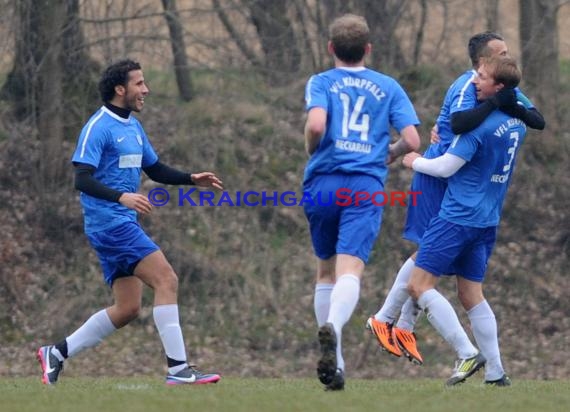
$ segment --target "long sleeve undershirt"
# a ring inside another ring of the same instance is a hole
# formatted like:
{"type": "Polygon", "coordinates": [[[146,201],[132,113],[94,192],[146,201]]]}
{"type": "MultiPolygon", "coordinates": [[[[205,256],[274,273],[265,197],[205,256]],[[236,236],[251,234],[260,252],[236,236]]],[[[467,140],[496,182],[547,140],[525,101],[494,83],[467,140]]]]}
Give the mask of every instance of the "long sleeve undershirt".
{"type": "Polygon", "coordinates": [[[413,161],[412,166],[413,170],[422,173],[430,175],[434,177],[447,178],[451,176],[459,170],[466,162],[463,158],[446,152],[445,154],[433,159],[428,159],[421,157],[418,158],[413,161]]]}
{"type": "MultiPolygon", "coordinates": [[[[477,128],[497,106],[490,101],[492,100],[487,100],[473,108],[453,113],[450,118],[450,123],[451,129],[454,134],[462,134],[477,128]]],[[[518,103],[512,107],[500,108],[498,109],[509,115],[520,119],[530,128],[542,131],[545,127],[545,121],[540,112],[534,108],[528,109],[518,103]]]]}
{"type": "MultiPolygon", "coordinates": [[[[90,165],[81,163],[74,163],[75,169],[75,188],[88,195],[113,202],[118,202],[123,192],[118,191],[105,185],[93,177],[96,168],[90,165]]],[[[190,185],[194,184],[191,177],[190,173],[183,172],[168,166],[158,161],[156,163],[143,169],[150,179],[159,183],[174,185],[190,185]]]]}

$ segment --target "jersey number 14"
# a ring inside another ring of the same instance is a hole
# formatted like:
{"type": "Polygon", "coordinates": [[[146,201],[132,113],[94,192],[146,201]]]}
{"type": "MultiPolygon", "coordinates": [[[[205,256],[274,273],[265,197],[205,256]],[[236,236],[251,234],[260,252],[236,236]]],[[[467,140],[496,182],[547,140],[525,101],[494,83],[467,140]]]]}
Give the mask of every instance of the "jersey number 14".
{"type": "Polygon", "coordinates": [[[354,132],[360,132],[360,141],[368,141],[369,121],[369,115],[361,113],[365,100],[365,96],[358,96],[351,112],[350,109],[350,96],[344,93],[340,93],[340,98],[342,102],[343,106],[342,131],[342,137],[347,139],[349,135],[349,131],[354,132]]]}

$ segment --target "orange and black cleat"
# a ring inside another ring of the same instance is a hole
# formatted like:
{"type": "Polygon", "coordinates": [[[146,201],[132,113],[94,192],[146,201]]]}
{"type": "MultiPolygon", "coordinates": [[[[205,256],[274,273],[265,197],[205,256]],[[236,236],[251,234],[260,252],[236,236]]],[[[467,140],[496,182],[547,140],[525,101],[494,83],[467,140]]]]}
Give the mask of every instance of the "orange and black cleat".
{"type": "Polygon", "coordinates": [[[377,320],[373,317],[371,317],[367,320],[366,327],[376,337],[381,348],[394,356],[399,357],[403,354],[399,346],[395,343],[392,332],[392,324],[387,322],[382,322],[377,320]]]}
{"type": "Polygon", "coordinates": [[[423,359],[417,347],[417,341],[416,337],[414,333],[401,328],[393,327],[393,336],[396,343],[399,347],[405,356],[413,363],[419,365],[423,365],[423,359]]]}

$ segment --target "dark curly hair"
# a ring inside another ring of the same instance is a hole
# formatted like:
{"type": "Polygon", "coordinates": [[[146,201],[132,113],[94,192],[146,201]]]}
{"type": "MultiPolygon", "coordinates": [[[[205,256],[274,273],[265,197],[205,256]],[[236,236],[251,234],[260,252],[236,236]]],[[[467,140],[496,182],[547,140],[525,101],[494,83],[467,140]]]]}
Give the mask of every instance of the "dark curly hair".
{"type": "Polygon", "coordinates": [[[102,75],[98,86],[101,98],[104,103],[108,103],[115,95],[115,87],[119,85],[126,86],[128,82],[130,71],[141,70],[141,65],[137,62],[130,59],[125,59],[116,62],[106,68],[102,75]]]}

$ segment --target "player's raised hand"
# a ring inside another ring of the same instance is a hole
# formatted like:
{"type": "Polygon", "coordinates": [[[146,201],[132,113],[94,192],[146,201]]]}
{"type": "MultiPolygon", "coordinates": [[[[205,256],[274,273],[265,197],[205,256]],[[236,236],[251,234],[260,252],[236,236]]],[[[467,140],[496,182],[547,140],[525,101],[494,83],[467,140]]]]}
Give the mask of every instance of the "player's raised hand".
{"type": "Polygon", "coordinates": [[[135,193],[123,193],[119,199],[119,203],[128,208],[134,210],[139,213],[144,214],[149,214],[152,210],[153,205],[149,202],[148,198],[141,194],[135,193]]]}
{"type": "Polygon", "coordinates": [[[223,182],[212,172],[203,172],[199,173],[191,174],[192,180],[196,186],[203,187],[213,187],[218,189],[223,190],[223,182]]]}

